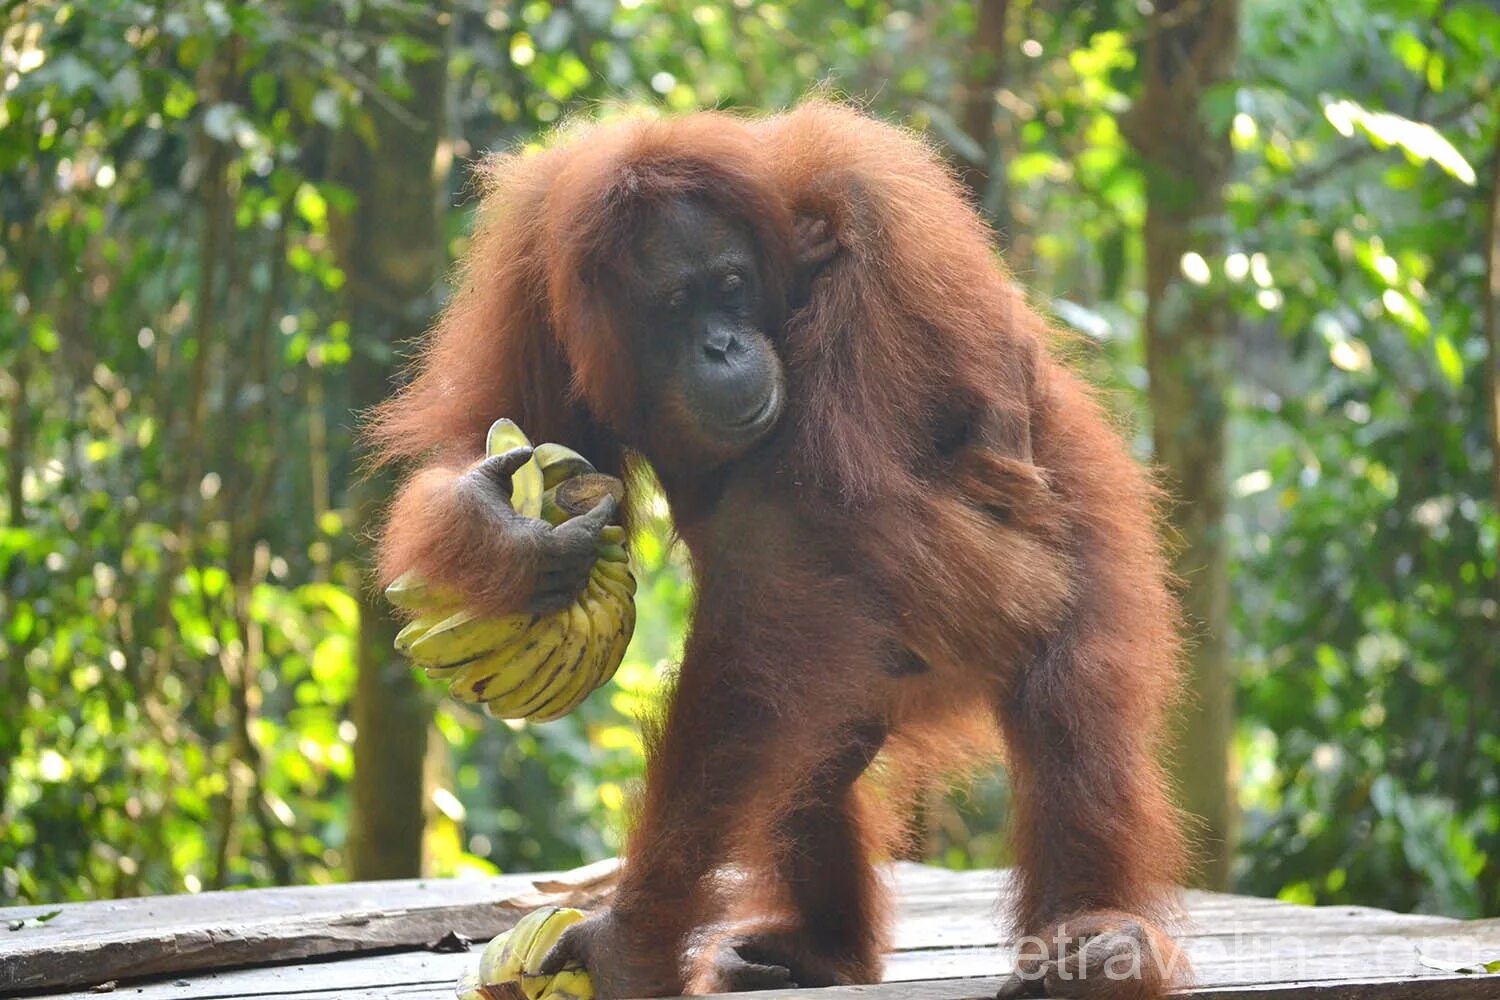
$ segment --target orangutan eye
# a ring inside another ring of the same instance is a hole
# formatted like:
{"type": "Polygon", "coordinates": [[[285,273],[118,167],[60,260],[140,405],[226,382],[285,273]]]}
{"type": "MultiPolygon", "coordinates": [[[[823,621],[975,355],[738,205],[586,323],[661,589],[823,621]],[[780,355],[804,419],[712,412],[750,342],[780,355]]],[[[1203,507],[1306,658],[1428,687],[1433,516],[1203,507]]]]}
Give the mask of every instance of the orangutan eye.
{"type": "Polygon", "coordinates": [[[737,291],[743,286],[744,282],[743,276],[738,272],[729,272],[723,276],[720,282],[720,291],[727,294],[737,291]]]}

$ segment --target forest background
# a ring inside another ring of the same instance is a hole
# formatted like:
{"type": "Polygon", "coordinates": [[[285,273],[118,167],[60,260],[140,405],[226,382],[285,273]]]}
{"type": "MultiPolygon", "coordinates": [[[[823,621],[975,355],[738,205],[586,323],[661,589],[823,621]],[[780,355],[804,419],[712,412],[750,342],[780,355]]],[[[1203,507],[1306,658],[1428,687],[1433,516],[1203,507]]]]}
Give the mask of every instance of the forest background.
{"type": "MultiPolygon", "coordinates": [[[[414,339],[439,309],[473,221],[472,171],[479,154],[534,142],[564,117],[619,101],[674,112],[707,107],[779,109],[812,92],[839,95],[929,136],[992,220],[1007,265],[1059,327],[1080,333],[1078,352],[1175,494],[1174,538],[1195,640],[1176,770],[1213,885],[1304,902],[1353,902],[1466,916],[1500,915],[1500,418],[1500,88],[1500,12],[1476,0],[1262,0],[843,2],[227,0],[18,2],[0,21],[0,905],[279,883],[565,867],[617,851],[642,751],[633,718],[659,698],[693,597],[659,503],[635,543],[642,625],[616,680],[565,721],[500,725],[442,698],[390,654],[391,620],[364,586],[369,526],[388,483],[359,484],[354,415],[387,394],[414,339]]],[[[998,775],[971,792],[925,802],[912,853],[952,866],[1005,865],[1005,783],[998,775]]]]}

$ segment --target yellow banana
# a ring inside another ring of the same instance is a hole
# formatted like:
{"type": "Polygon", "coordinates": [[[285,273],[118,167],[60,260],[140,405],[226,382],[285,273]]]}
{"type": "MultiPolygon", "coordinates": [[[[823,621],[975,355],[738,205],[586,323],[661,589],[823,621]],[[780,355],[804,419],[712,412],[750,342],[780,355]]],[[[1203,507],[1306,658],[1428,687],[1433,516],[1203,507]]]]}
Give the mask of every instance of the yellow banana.
{"type": "Polygon", "coordinates": [[[456,1000],[487,1000],[481,989],[481,980],[476,970],[470,970],[461,974],[455,988],[456,1000]]]}
{"type": "MultiPolygon", "coordinates": [[[[554,614],[547,617],[518,642],[504,651],[509,660],[504,670],[507,681],[490,681],[482,689],[487,711],[497,718],[523,718],[527,706],[538,700],[552,675],[552,665],[560,655],[568,636],[567,619],[563,614],[554,614]]],[[[464,692],[450,687],[450,693],[463,700],[479,700],[473,697],[465,698],[464,692]]]]}
{"type": "MultiPolygon", "coordinates": [[[[540,517],[543,488],[542,471],[534,454],[531,458],[511,475],[511,504],[520,514],[534,518],[540,517]]],[[[506,417],[492,423],[486,438],[486,453],[491,457],[519,447],[530,447],[530,441],[517,425],[506,417]]]]}
{"type": "Polygon", "coordinates": [[[606,643],[611,652],[599,683],[604,683],[613,673],[633,632],[635,622],[634,605],[606,591],[603,600],[609,609],[612,626],[605,637],[606,643]]]}
{"type": "Polygon", "coordinates": [[[489,985],[509,981],[518,981],[521,971],[518,953],[515,944],[517,932],[527,920],[524,916],[515,927],[491,940],[482,951],[477,971],[478,980],[481,985],[489,985]]]}
{"type": "Polygon", "coordinates": [[[626,588],[632,596],[635,591],[636,581],[628,563],[614,560],[602,560],[596,560],[594,571],[606,579],[626,588]]]}
{"type": "Polygon", "coordinates": [[[549,617],[540,620],[528,630],[509,642],[477,660],[466,664],[452,673],[449,688],[450,695],[462,701],[474,703],[502,699],[522,686],[534,673],[537,657],[547,655],[540,652],[540,645],[532,646],[533,637],[545,640],[544,632],[557,631],[558,626],[549,617]]]}
{"type": "MultiPolygon", "coordinates": [[[[462,595],[406,573],[391,584],[387,592],[391,602],[416,615],[398,634],[395,646],[431,677],[448,680],[450,695],[466,702],[482,702],[491,716],[551,721],[572,710],[615,672],[634,628],[636,582],[629,568],[625,527],[613,523],[600,530],[597,561],[585,591],[566,609],[546,616],[515,614],[490,619],[463,608],[462,595]]],[[[519,513],[558,524],[595,507],[604,495],[623,496],[623,484],[614,477],[598,474],[585,458],[562,444],[546,443],[535,447],[531,458],[511,475],[511,502],[519,513]]],[[[493,423],[486,437],[486,452],[493,456],[531,443],[515,422],[504,418],[493,423]]],[[[585,975],[579,982],[558,983],[559,997],[588,1000],[592,987],[585,975]]]]}
{"type": "Polygon", "coordinates": [[[604,661],[609,649],[608,619],[600,615],[600,609],[590,600],[586,589],[575,602],[582,615],[587,633],[586,646],[587,650],[579,668],[580,678],[578,688],[568,712],[577,707],[598,687],[598,680],[608,667],[604,661]]]}
{"type": "Polygon", "coordinates": [[[626,627],[626,617],[619,601],[595,579],[591,579],[583,597],[595,632],[590,642],[597,647],[597,655],[593,657],[592,670],[592,688],[601,686],[617,665],[611,658],[619,635],[626,627]]]}
{"type": "Polygon", "coordinates": [[[573,673],[554,699],[528,716],[531,721],[540,723],[555,721],[567,715],[580,705],[592,691],[592,669],[589,661],[595,655],[586,644],[578,664],[573,673]]]}
{"type": "Polygon", "coordinates": [[[457,607],[461,602],[460,596],[453,591],[432,585],[409,571],[399,576],[388,585],[385,592],[388,601],[394,606],[402,610],[423,613],[428,613],[443,607],[457,607]]]}
{"type": "Polygon", "coordinates": [[[586,918],[582,911],[570,908],[548,907],[548,911],[538,925],[527,946],[522,963],[523,972],[534,975],[540,968],[542,962],[558,941],[566,929],[586,918]]]}
{"type": "Polygon", "coordinates": [[[487,690],[486,710],[492,717],[513,719],[528,718],[534,714],[538,705],[548,701],[561,682],[566,664],[563,645],[567,640],[571,624],[570,610],[565,609],[550,616],[547,621],[557,632],[558,640],[544,657],[532,659],[528,675],[520,684],[504,689],[492,684],[487,690]]]}
{"type": "Polygon", "coordinates": [[[635,607],[633,601],[616,599],[614,602],[621,616],[621,624],[613,638],[609,653],[606,659],[607,668],[598,683],[602,686],[611,680],[624,658],[632,637],[636,619],[635,607]]]}
{"type": "MultiPolygon", "coordinates": [[[[557,487],[546,491],[542,494],[541,518],[554,526],[558,526],[575,517],[588,512],[592,507],[578,509],[561,502],[561,494],[557,487]]],[[[606,546],[612,544],[622,546],[626,539],[626,534],[622,525],[609,524],[602,529],[599,536],[599,543],[606,546]]],[[[593,476],[597,479],[603,477],[593,476]]]]}
{"type": "Polygon", "coordinates": [[[613,640],[620,623],[612,608],[600,597],[601,592],[592,582],[580,598],[590,622],[591,632],[588,665],[589,678],[588,691],[592,692],[598,687],[609,668],[608,657],[613,644],[613,640]]]}
{"type": "Polygon", "coordinates": [[[560,482],[578,475],[595,473],[595,468],[589,461],[577,452],[563,445],[551,442],[547,442],[536,446],[534,456],[542,472],[544,488],[549,490],[557,486],[560,482]]]}
{"type": "Polygon", "coordinates": [[[408,654],[419,666],[440,669],[462,666],[508,644],[528,631],[538,621],[535,615],[521,613],[495,618],[479,617],[465,610],[451,615],[429,629],[409,645],[408,654]]]}
{"type": "Polygon", "coordinates": [[[612,497],[618,504],[624,501],[624,483],[618,478],[605,474],[591,473],[572,477],[564,480],[546,492],[543,499],[544,507],[550,511],[549,520],[555,524],[585,514],[594,509],[607,497],[612,497]]]}
{"type": "Polygon", "coordinates": [[[602,561],[597,561],[590,575],[590,580],[625,602],[632,603],[636,585],[634,577],[627,568],[617,563],[609,563],[602,561]]]}
{"type": "Polygon", "coordinates": [[[551,721],[565,714],[576,706],[580,690],[587,679],[583,669],[588,652],[590,631],[587,615],[576,601],[566,609],[568,618],[567,637],[559,651],[546,665],[549,675],[539,698],[527,707],[526,716],[537,721],[551,721]]]}
{"type": "Polygon", "coordinates": [[[598,549],[599,561],[628,564],[628,555],[622,544],[601,544],[598,549]]]}
{"type": "Polygon", "coordinates": [[[575,667],[567,674],[561,677],[554,693],[548,701],[527,715],[528,720],[539,723],[555,721],[567,715],[580,705],[592,691],[592,661],[597,653],[589,643],[585,643],[580,657],[575,667]]]}
{"type": "MultiPolygon", "coordinates": [[[[523,719],[528,717],[530,708],[538,701],[551,675],[545,660],[530,673],[532,674],[515,687],[499,690],[492,684],[487,690],[488,697],[485,703],[485,710],[491,717],[499,719],[523,719]]],[[[549,656],[555,654],[557,647],[553,646],[549,656]]]]}
{"type": "Polygon", "coordinates": [[[573,515],[558,506],[555,499],[555,491],[548,490],[542,495],[541,514],[541,519],[554,526],[558,526],[570,519],[573,515]]]}
{"type": "Polygon", "coordinates": [[[562,971],[551,977],[546,990],[541,996],[541,1000],[594,1000],[595,995],[591,978],[585,969],[572,969],[562,971]]]}
{"type": "Polygon", "coordinates": [[[396,636],[394,643],[394,648],[404,655],[408,654],[413,643],[432,628],[450,616],[446,609],[422,614],[405,625],[396,636]]]}
{"type": "Polygon", "coordinates": [[[631,600],[627,585],[615,580],[610,579],[597,571],[590,576],[590,585],[597,588],[604,593],[617,600],[631,600]]]}
{"type": "Polygon", "coordinates": [[[518,984],[529,1000],[546,1000],[556,994],[559,1000],[593,1000],[592,982],[582,969],[568,969],[554,976],[543,975],[536,971],[567,928],[585,918],[581,911],[548,906],[529,912],[509,931],[492,940],[481,953],[477,975],[460,979],[459,990],[509,983],[518,984]]]}

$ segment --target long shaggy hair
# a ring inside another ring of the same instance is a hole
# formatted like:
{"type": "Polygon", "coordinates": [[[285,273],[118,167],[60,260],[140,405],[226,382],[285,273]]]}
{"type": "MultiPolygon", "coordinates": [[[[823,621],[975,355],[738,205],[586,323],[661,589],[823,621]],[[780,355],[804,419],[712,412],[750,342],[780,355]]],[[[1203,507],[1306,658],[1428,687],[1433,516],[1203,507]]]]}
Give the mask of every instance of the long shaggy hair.
{"type": "MultiPolygon", "coordinates": [[[[888,813],[927,782],[986,756],[1001,733],[1015,791],[1016,929],[1033,934],[1077,912],[1116,908],[1162,923],[1170,918],[1184,856],[1158,755],[1177,681],[1178,617],[1158,540],[1154,490],[1089,388],[1054,356],[1052,333],[998,263],[990,233],[939,156],[915,136],[834,104],[815,102],[758,120],[714,112],[566,129],[540,150],[489,160],[479,221],[454,298],[426,340],[409,383],[374,414],[368,434],[377,462],[426,462],[402,497],[381,548],[385,577],[416,566],[499,608],[520,592],[524,567],[507,575],[499,544],[425,527],[445,511],[421,477],[441,477],[481,456],[486,427],[500,415],[515,418],[533,439],[564,441],[616,475],[655,416],[642,405],[620,324],[618,288],[632,279],[631,237],[652,207],[685,195],[739,221],[755,237],[772,302],[788,301],[797,217],[827,218],[840,248],[803,303],[779,316],[771,334],[786,370],[788,406],[777,431],[740,468],[787,517],[745,518],[745,549],[725,551],[711,491],[667,483],[679,530],[693,553],[699,598],[680,679],[650,762],[642,815],[626,869],[649,869],[631,885],[671,882],[699,855],[736,851],[777,861],[802,850],[808,814],[844,829],[857,859],[884,851],[901,826],[888,813]],[[756,804],[738,836],[683,820],[672,799],[694,779],[729,798],[751,780],[756,804]],[[888,729],[879,769],[902,794],[853,795],[835,761],[873,716],[888,729]],[[916,677],[889,669],[893,648],[921,661],[916,677]]],[[[885,906],[872,875],[844,876],[857,978],[877,976],[885,906]]]]}

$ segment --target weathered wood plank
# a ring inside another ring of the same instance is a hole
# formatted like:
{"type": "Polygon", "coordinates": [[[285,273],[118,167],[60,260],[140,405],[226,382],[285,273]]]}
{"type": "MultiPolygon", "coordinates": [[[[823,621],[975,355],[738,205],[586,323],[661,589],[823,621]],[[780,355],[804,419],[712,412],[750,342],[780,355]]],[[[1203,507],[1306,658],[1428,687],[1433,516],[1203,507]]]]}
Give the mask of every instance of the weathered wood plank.
{"type": "MultiPolygon", "coordinates": [[[[158,983],[123,986],[116,995],[148,1000],[215,1000],[255,996],[321,1000],[358,995],[430,1000],[451,998],[452,982],[478,955],[408,951],[368,954],[405,936],[411,945],[435,940],[450,929],[481,939],[510,924],[513,912],[495,901],[529,891],[534,875],[467,882],[417,882],[203,895],[180,908],[160,899],[78,906],[51,941],[50,962],[65,964],[77,985],[99,982],[100,943],[123,939],[173,943],[156,958],[173,977],[158,983]],[[190,975],[190,969],[223,968],[241,942],[254,941],[279,954],[305,947],[287,959],[365,950],[338,961],[306,962],[190,975]],[[131,912],[103,937],[101,925],[122,906],[131,912]],[[239,918],[242,912],[256,915],[252,926],[239,918]]],[[[1201,997],[1248,998],[1306,996],[1376,1000],[1443,995],[1500,997],[1500,977],[1454,977],[1443,970],[1500,958],[1500,921],[1469,922],[1354,907],[1309,908],[1276,901],[1191,892],[1184,946],[1195,966],[1201,997]]],[[[997,916],[994,891],[1004,880],[994,872],[946,872],[903,864],[891,872],[900,905],[885,986],[818,992],[821,1000],[837,1000],[845,994],[958,1000],[1011,969],[1010,951],[997,916]]],[[[6,968],[7,932],[0,930],[0,971],[6,968]]],[[[34,937],[30,952],[33,965],[43,959],[34,937]]],[[[33,935],[44,927],[14,933],[33,935]]]]}
{"type": "Polygon", "coordinates": [[[488,938],[512,925],[520,914],[491,903],[484,911],[472,904],[452,907],[439,904],[413,911],[370,909],[347,913],[338,918],[322,915],[259,920],[247,924],[226,913],[222,923],[188,928],[171,928],[154,935],[134,929],[113,939],[93,938],[77,943],[41,944],[8,955],[0,950],[0,996],[59,985],[74,986],[167,973],[177,974],[264,962],[411,947],[413,936],[433,941],[452,931],[474,937],[488,938]]]}
{"type": "MultiPolygon", "coordinates": [[[[1247,939],[1230,946],[1216,936],[1185,939],[1184,946],[1195,966],[1200,989],[1216,990],[1279,981],[1352,980],[1380,977],[1410,980],[1444,977],[1442,972],[1423,965],[1419,956],[1420,940],[1372,938],[1346,942],[1342,938],[1285,934],[1247,939]]],[[[234,996],[275,997],[326,990],[359,995],[399,986],[444,991],[477,959],[478,950],[457,954],[414,952],[349,958],[336,962],[305,963],[195,976],[182,986],[169,981],[127,990],[141,1000],[206,1000],[234,996]]],[[[1009,948],[1000,943],[984,947],[936,948],[895,952],[888,957],[887,983],[1001,976],[1013,968],[1009,948]]],[[[1450,945],[1448,953],[1457,965],[1472,961],[1476,950],[1483,954],[1483,944],[1455,953],[1450,945]]],[[[82,1000],[92,994],[74,993],[75,1000],[82,1000]]],[[[1500,982],[1490,982],[1500,996],[1500,982]]]]}
{"type": "MultiPolygon", "coordinates": [[[[120,986],[113,995],[131,1000],[220,1000],[227,997],[299,998],[309,993],[342,991],[348,997],[376,996],[382,990],[411,986],[446,993],[451,998],[456,979],[478,961],[478,947],[466,953],[408,952],[348,957],[333,961],[310,962],[195,974],[180,980],[168,979],[120,986]]],[[[39,1000],[87,1000],[101,996],[90,991],[76,991],[64,994],[48,994],[39,1000]]]]}
{"type": "MultiPolygon", "coordinates": [[[[1500,977],[1440,976],[1419,981],[1372,979],[1284,983],[1195,990],[1182,995],[1197,1000],[1491,1000],[1500,995],[1500,977]]],[[[812,990],[767,991],[756,994],[757,1000],[991,1000],[1005,977],[979,977],[812,990]]],[[[297,1000],[347,1000],[354,994],[365,1000],[453,1000],[452,985],[395,984],[353,994],[341,989],[315,989],[297,994],[297,1000]]],[[[127,990],[115,995],[136,1000],[156,1000],[127,990]]],[[[261,994],[224,994],[224,1000],[236,1000],[261,994]]],[[[75,994],[77,1000],[99,1000],[100,994],[75,994]]],[[[743,993],[707,998],[711,1000],[737,1000],[743,993]]]]}
{"type": "MultiPolygon", "coordinates": [[[[1316,981],[1331,981],[1350,996],[1396,996],[1394,984],[1420,984],[1430,979],[1446,983],[1451,977],[1422,965],[1416,951],[1423,943],[1406,939],[1362,939],[1348,943],[1337,937],[1308,939],[1285,934],[1242,941],[1243,954],[1224,953],[1215,936],[1187,939],[1183,944],[1196,965],[1199,984],[1195,996],[1258,996],[1290,978],[1305,992],[1316,981]],[[1380,990],[1370,993],[1377,976],[1380,990]],[[1254,987],[1251,993],[1232,992],[1254,987]]],[[[233,997],[282,997],[394,995],[449,998],[453,981],[476,960],[477,950],[465,954],[401,953],[195,976],[189,981],[169,981],[122,989],[119,993],[140,1000],[218,1000],[233,997]]],[[[1003,975],[1012,967],[1009,951],[1004,945],[988,947],[935,949],[898,952],[889,957],[887,983],[903,983],[1003,975]]],[[[1484,982],[1489,996],[1500,996],[1500,977],[1461,977],[1460,983],[1484,982]]],[[[1454,959],[1472,962],[1475,953],[1468,947],[1454,959]]],[[[97,994],[73,993],[69,1000],[84,1000],[97,994]]]]}
{"type": "Polygon", "coordinates": [[[1500,995],[1500,976],[1480,976],[1439,975],[1418,980],[1392,979],[1355,979],[1319,982],[1297,982],[1251,985],[1193,991],[1194,1000],[1493,1000],[1500,995]]]}
{"type": "Polygon", "coordinates": [[[531,874],[455,880],[431,879],[153,897],[91,903],[0,909],[0,995],[52,987],[81,987],[104,981],[389,949],[420,947],[452,931],[473,939],[487,939],[513,925],[520,912],[515,901],[535,904],[548,898],[535,890],[537,879],[565,878],[584,896],[615,867],[613,861],[562,876],[531,874]],[[58,915],[40,925],[8,930],[12,923],[56,911],[58,915]]]}

